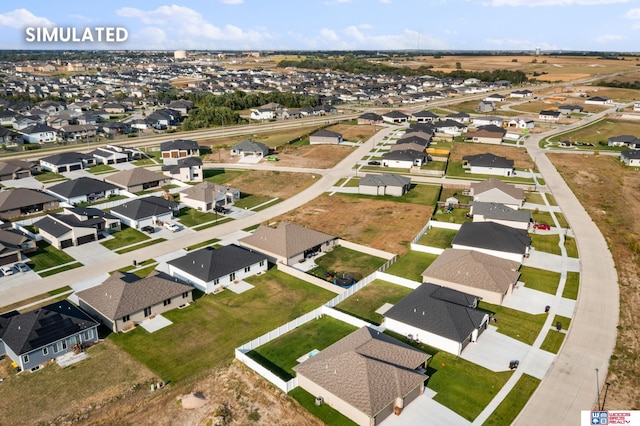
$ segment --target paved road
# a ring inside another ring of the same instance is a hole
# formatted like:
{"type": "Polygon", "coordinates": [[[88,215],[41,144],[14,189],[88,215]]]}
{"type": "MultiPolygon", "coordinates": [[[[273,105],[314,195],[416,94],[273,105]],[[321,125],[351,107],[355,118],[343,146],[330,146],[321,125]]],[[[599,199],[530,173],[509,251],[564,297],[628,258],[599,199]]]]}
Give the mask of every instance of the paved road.
{"type": "Polygon", "coordinates": [[[215,238],[219,238],[234,231],[267,221],[271,218],[285,213],[309,202],[329,189],[340,178],[353,175],[353,165],[383,139],[388,134],[398,127],[385,127],[373,136],[368,142],[364,143],[332,169],[323,170],[323,175],[317,175],[318,181],[307,189],[282,202],[248,217],[226,223],[194,233],[189,233],[174,239],[121,255],[116,258],[93,263],[91,265],[67,271],[48,277],[35,280],[27,284],[10,288],[3,288],[0,280],[0,306],[4,306],[18,302],[76,282],[84,281],[98,275],[104,274],[132,264],[134,260],[140,261],[158,257],[185,247],[215,238]]]}
{"type": "MultiPolygon", "coordinates": [[[[580,425],[580,411],[594,408],[597,398],[597,385],[596,368],[599,372],[599,384],[602,385],[607,373],[609,359],[614,349],[617,333],[619,305],[619,293],[617,275],[613,259],[602,234],[538,144],[540,140],[556,131],[531,137],[525,144],[527,150],[532,157],[570,225],[575,235],[581,263],[580,290],[575,312],[563,347],[545,378],[516,420],[516,425],[580,425]]],[[[606,113],[602,113],[586,119],[575,127],[595,120],[606,113]]]]}

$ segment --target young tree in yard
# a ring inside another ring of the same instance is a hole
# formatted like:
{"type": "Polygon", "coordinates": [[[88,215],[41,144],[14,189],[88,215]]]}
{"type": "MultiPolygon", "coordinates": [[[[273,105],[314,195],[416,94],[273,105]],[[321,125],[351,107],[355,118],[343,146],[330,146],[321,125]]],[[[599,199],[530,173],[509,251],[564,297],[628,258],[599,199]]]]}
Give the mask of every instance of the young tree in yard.
{"type": "Polygon", "coordinates": [[[456,62],[455,64],[455,68],[459,70],[462,68],[461,64],[460,62],[456,62]]]}

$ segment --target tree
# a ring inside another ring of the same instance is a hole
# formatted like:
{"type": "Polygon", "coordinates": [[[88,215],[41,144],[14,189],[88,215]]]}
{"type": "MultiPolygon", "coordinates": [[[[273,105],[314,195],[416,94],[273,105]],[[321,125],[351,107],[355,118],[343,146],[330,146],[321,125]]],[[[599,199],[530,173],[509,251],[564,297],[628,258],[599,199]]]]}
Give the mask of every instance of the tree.
{"type": "Polygon", "coordinates": [[[461,63],[460,62],[456,62],[455,64],[455,68],[458,70],[462,69],[461,63]]]}

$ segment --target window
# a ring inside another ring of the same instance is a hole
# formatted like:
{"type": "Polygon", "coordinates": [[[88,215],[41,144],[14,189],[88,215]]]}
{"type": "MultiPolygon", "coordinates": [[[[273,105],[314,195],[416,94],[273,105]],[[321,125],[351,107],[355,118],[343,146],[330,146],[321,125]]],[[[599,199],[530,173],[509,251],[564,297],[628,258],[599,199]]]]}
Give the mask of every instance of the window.
{"type": "Polygon", "coordinates": [[[28,363],[29,361],[29,357],[28,355],[24,355],[23,357],[23,361],[24,363],[28,363]]]}
{"type": "Polygon", "coordinates": [[[260,261],[259,265],[260,267],[264,266],[264,261],[260,261]]]}
{"type": "Polygon", "coordinates": [[[249,265],[248,267],[246,267],[244,268],[244,272],[249,272],[251,268],[249,265]]]}
{"type": "Polygon", "coordinates": [[[234,281],[236,278],[235,272],[234,272],[229,275],[229,279],[230,281],[234,281]]]}
{"type": "Polygon", "coordinates": [[[42,354],[45,356],[48,355],[48,347],[44,347],[42,350],[42,354]]]}
{"type": "Polygon", "coordinates": [[[84,332],[84,340],[86,341],[90,340],[94,338],[94,331],[93,329],[89,329],[84,332]]]}
{"type": "Polygon", "coordinates": [[[144,316],[147,317],[151,315],[151,307],[148,307],[144,308],[144,316]]]}
{"type": "Polygon", "coordinates": [[[61,340],[63,341],[59,341],[54,344],[54,353],[60,352],[67,349],[67,344],[66,340],[61,340]]]}
{"type": "Polygon", "coordinates": [[[214,279],[213,283],[214,285],[218,285],[219,283],[219,278],[215,278],[217,279],[214,279]]]}
{"type": "Polygon", "coordinates": [[[166,306],[171,304],[171,299],[169,298],[170,299],[165,299],[163,302],[163,306],[166,306]]]}
{"type": "Polygon", "coordinates": [[[126,315],[122,317],[122,321],[124,322],[128,322],[130,319],[130,315],[126,315]]]}
{"type": "Polygon", "coordinates": [[[188,294],[189,294],[188,292],[184,292],[183,294],[182,292],[182,298],[188,298],[188,294]]]}

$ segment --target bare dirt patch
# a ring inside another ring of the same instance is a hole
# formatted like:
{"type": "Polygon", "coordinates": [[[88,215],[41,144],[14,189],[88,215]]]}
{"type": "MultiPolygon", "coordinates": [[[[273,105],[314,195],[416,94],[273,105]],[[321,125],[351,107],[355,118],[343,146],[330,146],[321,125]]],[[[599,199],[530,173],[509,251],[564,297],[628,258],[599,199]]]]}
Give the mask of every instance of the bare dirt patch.
{"type": "Polygon", "coordinates": [[[332,196],[322,195],[311,202],[276,219],[290,221],[358,243],[393,253],[402,254],[408,251],[409,244],[433,214],[434,206],[428,206],[341,195],[336,194],[332,196]]]}
{"type": "Polygon", "coordinates": [[[468,155],[474,155],[486,153],[491,153],[495,155],[505,157],[514,161],[514,167],[518,169],[523,169],[534,168],[535,166],[533,161],[524,148],[519,148],[507,146],[486,144],[472,143],[458,142],[454,143],[450,153],[450,161],[455,162],[462,162],[462,157],[468,155]]]}
{"type": "Polygon", "coordinates": [[[369,138],[379,130],[382,128],[374,125],[363,125],[341,124],[337,124],[339,125],[334,125],[327,128],[328,130],[336,132],[342,134],[344,140],[354,142],[367,140],[369,138]]]}
{"type": "Polygon", "coordinates": [[[242,192],[257,195],[263,195],[271,197],[285,199],[300,192],[308,187],[316,181],[312,174],[308,173],[281,172],[275,171],[249,170],[225,183],[228,185],[237,188],[242,192]]]}
{"type": "Polygon", "coordinates": [[[575,155],[549,154],[548,156],[555,165],[605,237],[613,256],[617,268],[620,292],[620,315],[616,347],[612,356],[608,376],[604,382],[612,383],[607,398],[607,410],[640,409],[640,327],[637,320],[640,315],[640,242],[640,173],[627,168],[615,158],[596,155],[575,155]]]}
{"type": "Polygon", "coordinates": [[[302,146],[284,145],[279,148],[277,154],[278,162],[273,164],[278,166],[291,167],[328,169],[333,167],[352,152],[355,148],[350,146],[336,145],[312,145],[302,146]]]}

